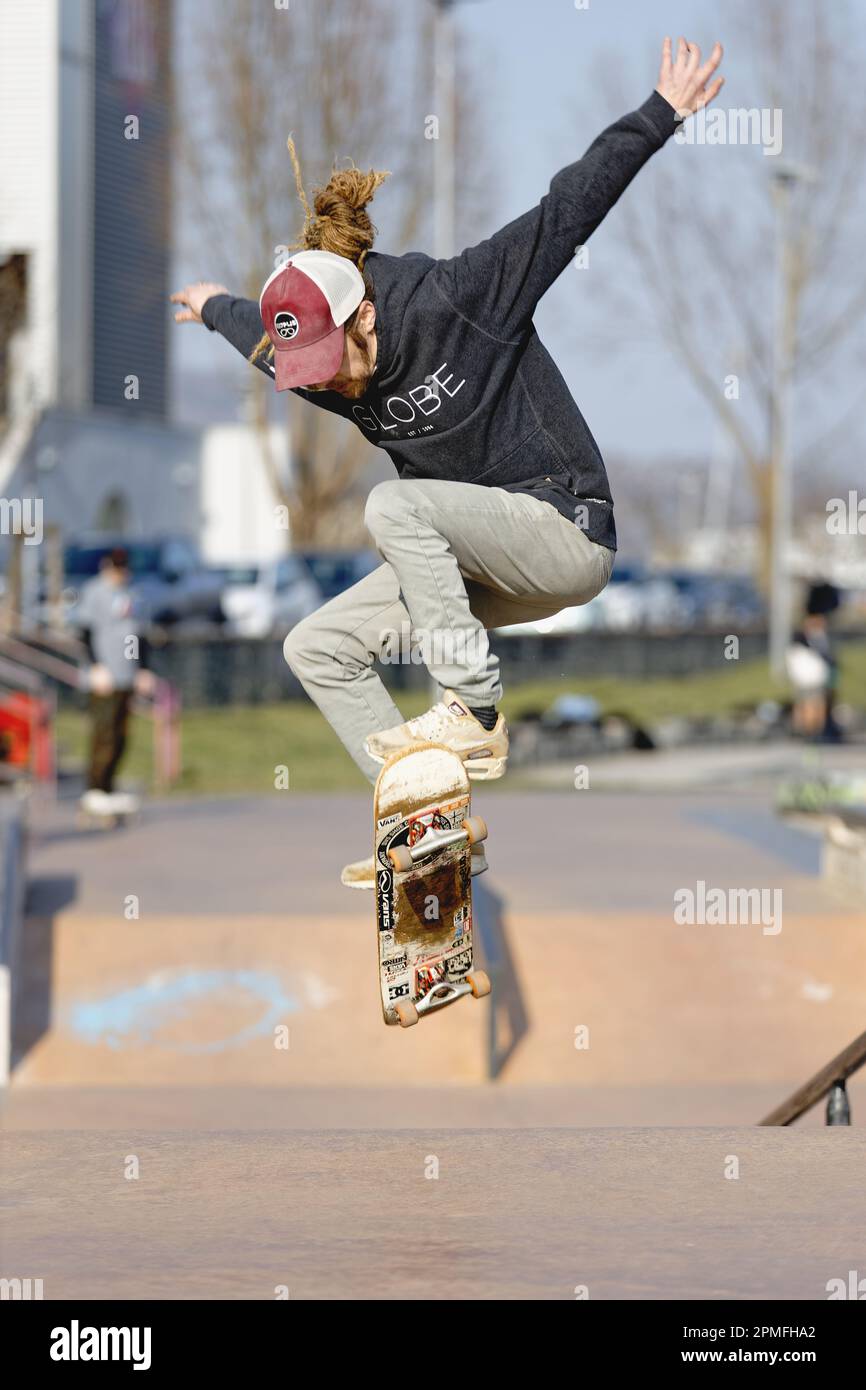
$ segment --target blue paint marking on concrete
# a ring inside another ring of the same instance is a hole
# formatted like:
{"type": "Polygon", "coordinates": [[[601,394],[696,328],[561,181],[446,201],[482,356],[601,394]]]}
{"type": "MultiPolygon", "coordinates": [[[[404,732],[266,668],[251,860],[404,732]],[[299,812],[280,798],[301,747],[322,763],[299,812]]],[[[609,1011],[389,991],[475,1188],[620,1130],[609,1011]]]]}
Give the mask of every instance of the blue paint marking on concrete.
{"type": "Polygon", "coordinates": [[[182,1052],[204,1054],[225,1051],[267,1034],[289,1013],[299,1008],[297,999],[286,994],[280,980],[273,974],[250,970],[233,971],[190,969],[109,994],[99,999],[79,1002],[69,1011],[70,1030],[83,1041],[92,1045],[105,1045],[116,1050],[145,1042],[182,1052]],[[249,994],[260,999],[265,1008],[261,1018],[230,1036],[204,1043],[184,1042],[161,1043],[158,1034],[208,997],[229,991],[249,994]]]}
{"type": "Polygon", "coordinates": [[[817,876],[820,872],[821,838],[787,824],[773,813],[739,806],[737,809],[686,811],[686,818],[711,827],[729,836],[749,842],[754,848],[783,862],[804,875],[817,876]]]}

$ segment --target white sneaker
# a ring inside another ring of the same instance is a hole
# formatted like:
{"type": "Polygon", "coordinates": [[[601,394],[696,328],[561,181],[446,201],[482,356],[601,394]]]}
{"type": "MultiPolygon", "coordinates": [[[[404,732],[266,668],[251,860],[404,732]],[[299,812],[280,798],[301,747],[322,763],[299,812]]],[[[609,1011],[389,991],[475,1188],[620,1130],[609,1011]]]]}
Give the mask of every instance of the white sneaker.
{"type": "Polygon", "coordinates": [[[502,776],[506,769],[509,745],[508,732],[504,717],[500,714],[493,729],[486,731],[462,699],[448,689],[441,700],[425,713],[391,729],[369,735],[365,742],[365,750],[376,762],[383,763],[395,753],[425,741],[446,745],[462,759],[468,775],[473,780],[491,780],[502,776]]]}

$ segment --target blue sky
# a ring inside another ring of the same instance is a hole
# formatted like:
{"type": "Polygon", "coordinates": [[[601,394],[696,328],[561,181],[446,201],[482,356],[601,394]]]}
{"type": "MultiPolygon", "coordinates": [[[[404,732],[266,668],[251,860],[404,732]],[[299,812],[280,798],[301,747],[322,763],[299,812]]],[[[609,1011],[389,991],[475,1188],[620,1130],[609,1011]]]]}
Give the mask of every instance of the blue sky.
{"type": "MultiPolygon", "coordinates": [[[[461,39],[488,55],[491,75],[485,87],[490,102],[489,143],[498,168],[508,170],[507,194],[497,219],[502,224],[538,201],[556,170],[577,158],[611,118],[641,104],[655,87],[662,38],[682,33],[708,51],[719,34],[719,19],[705,20],[702,14],[717,15],[722,6],[691,0],[680,3],[650,0],[590,0],[588,9],[577,9],[572,0],[466,0],[456,13],[461,39]],[[621,61],[620,84],[627,98],[621,112],[611,110],[602,91],[601,72],[615,53],[621,61]]],[[[663,351],[648,358],[626,339],[615,363],[582,346],[580,290],[565,275],[547,295],[538,310],[535,323],[566,378],[604,454],[635,452],[691,451],[707,435],[706,411],[685,373],[663,351]]],[[[605,236],[604,224],[594,236],[591,256],[605,236]]]]}

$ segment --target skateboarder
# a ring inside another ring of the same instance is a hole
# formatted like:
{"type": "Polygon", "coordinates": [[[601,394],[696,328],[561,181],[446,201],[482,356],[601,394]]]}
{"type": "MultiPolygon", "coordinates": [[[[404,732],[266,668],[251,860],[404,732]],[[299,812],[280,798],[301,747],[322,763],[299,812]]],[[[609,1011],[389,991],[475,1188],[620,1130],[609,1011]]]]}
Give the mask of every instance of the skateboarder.
{"type": "MultiPolygon", "coordinates": [[[[720,44],[703,64],[699,48],[680,38],[674,55],[670,38],[664,41],[658,85],[644,104],[603,131],[581,159],[557,173],[539,205],[478,245],[440,262],[418,252],[398,257],[371,252],[375,232],[365,208],[386,174],[338,169],[308,207],[292,143],[290,149],[306,218],[299,250],[268,278],[257,305],[213,283],[197,283],[172,296],[178,322],[200,322],[223,335],[283,390],[290,389],[315,405],[345,417],[391,456],[400,478],[373,487],[364,518],[385,564],[296,626],[285,640],[285,658],[362,770],[372,781],[387,756],[421,739],[443,743],[460,753],[472,778],[497,778],[505,771],[508,749],[497,658],[489,646],[486,629],[548,615],[591,600],[609,581],[616,544],[611,494],[599,448],[532,323],[536,306],[653,153],[662,147],[685,116],[706,106],[719,91],[720,44]],[[405,723],[372,665],[377,659],[410,660],[405,634],[417,644],[442,696],[429,711],[405,723]]],[[[345,869],[344,883],[372,885],[372,860],[345,869]]]]}

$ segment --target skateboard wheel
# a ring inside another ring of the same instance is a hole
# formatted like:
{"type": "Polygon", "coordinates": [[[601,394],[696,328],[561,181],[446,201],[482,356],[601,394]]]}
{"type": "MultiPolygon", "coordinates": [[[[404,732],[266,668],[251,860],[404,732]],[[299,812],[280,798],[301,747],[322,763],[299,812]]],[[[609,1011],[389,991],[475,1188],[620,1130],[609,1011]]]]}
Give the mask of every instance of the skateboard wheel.
{"type": "Polygon", "coordinates": [[[394,869],[401,872],[406,871],[412,868],[414,863],[408,846],[404,845],[399,845],[388,850],[388,856],[394,869]]]}
{"type": "Polygon", "coordinates": [[[410,1027],[416,1024],[419,1020],[419,1015],[414,1003],[410,1000],[402,1000],[395,1004],[395,1010],[399,1023],[401,1027],[410,1027]]]}
{"type": "Polygon", "coordinates": [[[465,818],[462,824],[462,828],[467,832],[470,844],[474,844],[487,838],[488,834],[488,830],[485,822],[483,818],[479,816],[470,816],[465,818]]]}
{"type": "Polygon", "coordinates": [[[479,970],[466,975],[465,980],[470,986],[474,998],[481,998],[491,993],[491,982],[486,972],[479,970]]]}

